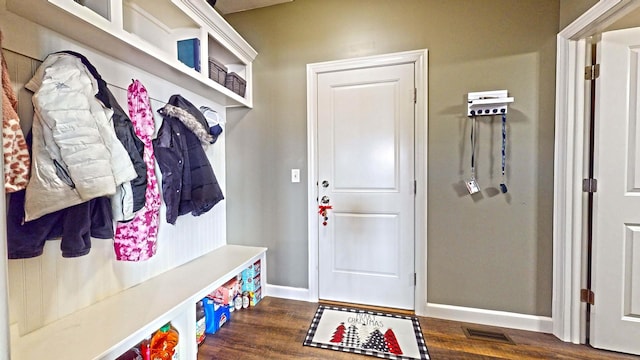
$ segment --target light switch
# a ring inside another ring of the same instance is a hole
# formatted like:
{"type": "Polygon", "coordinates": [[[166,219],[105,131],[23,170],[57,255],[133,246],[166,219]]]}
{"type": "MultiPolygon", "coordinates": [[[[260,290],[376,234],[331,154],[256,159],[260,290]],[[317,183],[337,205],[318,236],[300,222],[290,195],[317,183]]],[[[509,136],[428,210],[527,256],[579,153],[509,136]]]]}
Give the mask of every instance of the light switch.
{"type": "Polygon", "coordinates": [[[300,169],[292,169],[291,172],[291,182],[294,183],[299,183],[300,181],[300,169]]]}

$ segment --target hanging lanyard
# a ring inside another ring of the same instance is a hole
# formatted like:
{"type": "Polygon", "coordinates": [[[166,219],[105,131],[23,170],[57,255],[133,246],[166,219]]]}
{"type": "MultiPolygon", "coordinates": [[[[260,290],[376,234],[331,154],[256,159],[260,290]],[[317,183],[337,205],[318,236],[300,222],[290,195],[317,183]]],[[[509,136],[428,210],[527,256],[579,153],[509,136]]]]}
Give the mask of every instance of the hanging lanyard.
{"type": "Polygon", "coordinates": [[[502,134],[501,155],[501,159],[502,183],[500,184],[500,188],[503,194],[507,192],[505,171],[506,167],[506,150],[507,142],[506,144],[507,139],[506,128],[506,114],[502,113],[502,134]]]}
{"type": "Polygon", "coordinates": [[[471,146],[471,180],[475,179],[476,172],[475,169],[475,157],[476,137],[477,127],[476,120],[476,116],[472,117],[472,121],[470,134],[471,146]]]}
{"type": "Polygon", "coordinates": [[[472,117],[471,130],[470,132],[471,136],[470,138],[471,142],[471,178],[465,182],[465,183],[470,194],[474,194],[480,191],[479,186],[475,178],[476,173],[475,166],[475,150],[476,146],[477,126],[476,117],[474,116],[472,117]]]}

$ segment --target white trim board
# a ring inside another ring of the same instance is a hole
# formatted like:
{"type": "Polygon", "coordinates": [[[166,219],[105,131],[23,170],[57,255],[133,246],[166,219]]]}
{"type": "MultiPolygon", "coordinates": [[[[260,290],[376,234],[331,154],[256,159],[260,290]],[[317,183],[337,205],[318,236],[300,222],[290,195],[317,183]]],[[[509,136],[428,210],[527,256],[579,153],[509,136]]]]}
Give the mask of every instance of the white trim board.
{"type": "Polygon", "coordinates": [[[579,296],[584,277],[582,270],[585,259],[582,248],[583,228],[585,221],[583,214],[584,202],[581,186],[586,164],[584,160],[585,128],[585,105],[584,82],[581,77],[584,68],[587,52],[585,39],[599,32],[617,20],[640,6],[640,1],[626,0],[600,0],[599,2],[559,33],[557,37],[556,121],[555,136],[553,228],[553,295],[552,304],[553,334],[561,340],[577,343],[585,342],[584,323],[584,309],[580,301],[579,296]]]}
{"type": "Polygon", "coordinates": [[[426,316],[436,318],[462,322],[509,328],[546,333],[551,333],[553,328],[552,318],[548,317],[529,315],[509,312],[489,310],[456,306],[428,303],[426,316]]]}
{"type": "Polygon", "coordinates": [[[292,300],[304,301],[309,302],[317,302],[317,298],[315,300],[310,297],[310,293],[309,289],[284,286],[267,284],[266,283],[264,291],[263,296],[267,296],[285,299],[292,300]]]}
{"type": "MultiPolygon", "coordinates": [[[[508,312],[473,308],[439,304],[427,303],[426,307],[426,311],[422,316],[462,322],[524,330],[547,333],[551,333],[553,328],[552,318],[548,317],[508,312]]],[[[308,289],[266,284],[265,289],[265,296],[269,296],[279,298],[311,302],[318,302],[317,299],[312,299],[308,289]]]]}
{"type": "Polygon", "coordinates": [[[417,276],[416,281],[414,306],[416,315],[422,315],[426,312],[427,284],[427,179],[428,99],[427,79],[428,75],[428,49],[417,50],[343,60],[307,64],[307,123],[308,185],[308,247],[309,251],[308,270],[309,298],[313,301],[319,301],[318,280],[318,229],[317,200],[318,192],[317,181],[317,111],[316,107],[317,93],[317,78],[320,73],[341,70],[345,70],[387,65],[415,63],[415,84],[417,92],[415,111],[415,173],[417,184],[417,191],[415,199],[415,272],[417,276]]]}

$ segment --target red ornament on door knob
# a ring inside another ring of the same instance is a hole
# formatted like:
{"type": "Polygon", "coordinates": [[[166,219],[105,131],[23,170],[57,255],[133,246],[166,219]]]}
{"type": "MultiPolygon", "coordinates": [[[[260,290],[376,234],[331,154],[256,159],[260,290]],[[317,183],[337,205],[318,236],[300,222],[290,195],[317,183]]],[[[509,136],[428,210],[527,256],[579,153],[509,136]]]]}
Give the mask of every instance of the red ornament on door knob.
{"type": "Polygon", "coordinates": [[[319,212],[320,216],[322,216],[324,221],[322,223],[323,226],[327,226],[327,219],[328,221],[327,210],[333,209],[331,205],[319,205],[319,212]]]}

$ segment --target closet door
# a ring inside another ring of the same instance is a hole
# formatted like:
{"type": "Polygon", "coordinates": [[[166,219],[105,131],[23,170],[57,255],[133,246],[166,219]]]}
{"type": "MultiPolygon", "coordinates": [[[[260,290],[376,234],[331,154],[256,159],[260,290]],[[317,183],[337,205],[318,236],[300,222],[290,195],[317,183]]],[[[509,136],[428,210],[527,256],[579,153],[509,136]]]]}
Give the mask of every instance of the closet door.
{"type": "Polygon", "coordinates": [[[593,276],[592,289],[596,296],[594,305],[591,309],[591,346],[598,348],[634,354],[640,354],[640,273],[640,180],[640,66],[640,27],[603,33],[600,52],[600,75],[597,86],[596,135],[596,172],[598,184],[594,208],[593,276]]]}

